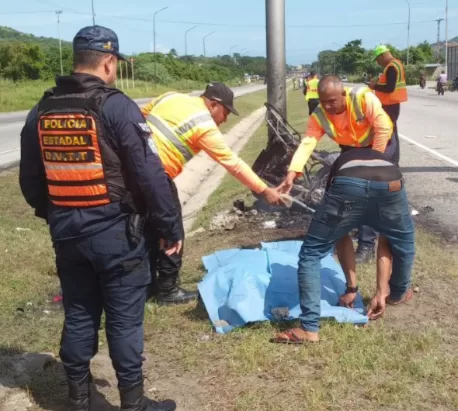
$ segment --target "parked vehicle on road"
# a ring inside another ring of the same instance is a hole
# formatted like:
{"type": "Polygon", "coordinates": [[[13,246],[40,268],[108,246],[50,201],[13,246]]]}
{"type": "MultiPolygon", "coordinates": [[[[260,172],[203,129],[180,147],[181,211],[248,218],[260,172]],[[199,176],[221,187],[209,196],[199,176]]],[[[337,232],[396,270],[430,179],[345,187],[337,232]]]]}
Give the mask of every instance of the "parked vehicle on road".
{"type": "Polygon", "coordinates": [[[457,90],[458,90],[458,76],[453,79],[453,80],[450,84],[448,88],[450,89],[448,90],[453,92],[457,90]]]}

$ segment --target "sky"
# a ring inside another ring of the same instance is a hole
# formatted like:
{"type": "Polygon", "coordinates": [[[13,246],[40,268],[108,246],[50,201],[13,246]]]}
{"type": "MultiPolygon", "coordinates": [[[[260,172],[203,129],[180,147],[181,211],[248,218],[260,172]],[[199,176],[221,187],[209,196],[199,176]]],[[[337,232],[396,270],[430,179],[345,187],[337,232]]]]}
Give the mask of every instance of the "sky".
{"type": "MultiPolygon", "coordinates": [[[[207,56],[229,54],[230,51],[253,56],[266,56],[265,31],[265,0],[231,0],[227,1],[205,0],[94,0],[95,18],[97,24],[109,27],[116,31],[120,40],[121,52],[128,54],[153,50],[153,13],[165,7],[156,17],[156,50],[162,52],[175,48],[179,54],[184,54],[186,30],[193,28],[187,35],[188,54],[203,55],[203,37],[213,32],[206,40],[207,56]]],[[[399,48],[405,48],[407,44],[408,1],[410,2],[411,16],[410,45],[425,41],[435,42],[437,37],[437,24],[434,20],[445,17],[445,0],[329,0],[325,1],[295,0],[286,0],[286,63],[294,65],[308,63],[316,60],[318,51],[326,49],[338,49],[347,42],[356,39],[363,39],[363,47],[370,48],[387,41],[399,48]]],[[[12,27],[17,30],[39,36],[58,37],[56,10],[62,10],[60,29],[62,39],[70,41],[79,29],[92,23],[91,0],[23,0],[19,2],[2,0],[0,11],[0,25],[12,27]]],[[[458,35],[458,0],[449,0],[449,39],[458,35]]],[[[445,22],[441,22],[441,40],[445,39],[445,22]]]]}

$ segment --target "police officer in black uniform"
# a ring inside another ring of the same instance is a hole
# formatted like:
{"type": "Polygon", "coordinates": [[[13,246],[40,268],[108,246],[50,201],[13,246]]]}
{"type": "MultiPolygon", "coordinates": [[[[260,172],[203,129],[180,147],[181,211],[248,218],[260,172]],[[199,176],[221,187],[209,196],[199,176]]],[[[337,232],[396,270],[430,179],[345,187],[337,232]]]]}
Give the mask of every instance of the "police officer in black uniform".
{"type": "Polygon", "coordinates": [[[118,61],[124,59],[119,53],[118,37],[111,29],[92,25],[79,31],[73,41],[74,59],[74,72],[69,76],[58,77],[54,88],[49,90],[29,114],[21,134],[20,184],[25,199],[35,210],[35,214],[48,222],[56,254],[56,264],[62,288],[65,317],[60,354],[68,379],[70,407],[71,411],[88,411],[90,406],[90,360],[96,354],[102,310],[106,315],[106,332],[110,355],[117,376],[122,411],[169,411],[177,409],[173,400],[157,402],[144,397],[142,369],[144,307],[147,287],[151,281],[148,253],[142,229],[146,221],[158,232],[170,254],[180,251],[181,243],[178,219],[167,178],[150,136],[150,131],[137,105],[120,91],[109,86],[115,82],[118,61]]]}

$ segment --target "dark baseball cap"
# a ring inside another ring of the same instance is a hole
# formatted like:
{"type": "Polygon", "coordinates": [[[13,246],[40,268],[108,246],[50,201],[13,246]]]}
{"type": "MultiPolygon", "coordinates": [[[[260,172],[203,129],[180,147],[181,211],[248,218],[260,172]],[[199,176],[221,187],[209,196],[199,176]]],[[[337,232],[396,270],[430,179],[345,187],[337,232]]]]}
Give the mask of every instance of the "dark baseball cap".
{"type": "Polygon", "coordinates": [[[126,60],[124,56],[119,53],[119,41],[115,32],[108,28],[95,25],[82,28],[76,35],[73,40],[73,50],[74,52],[90,50],[95,51],[112,54],[116,56],[120,60],[126,60]]]}
{"type": "Polygon", "coordinates": [[[233,107],[234,101],[234,94],[232,90],[223,83],[209,83],[207,86],[203,96],[209,99],[217,102],[221,104],[225,107],[232,113],[236,115],[239,115],[238,111],[233,107]]]}

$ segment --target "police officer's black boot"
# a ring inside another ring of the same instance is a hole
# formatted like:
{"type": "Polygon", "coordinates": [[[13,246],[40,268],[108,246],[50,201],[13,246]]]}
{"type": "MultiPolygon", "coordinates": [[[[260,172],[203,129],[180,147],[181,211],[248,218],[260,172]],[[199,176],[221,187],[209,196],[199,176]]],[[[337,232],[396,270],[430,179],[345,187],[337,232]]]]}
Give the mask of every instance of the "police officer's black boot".
{"type": "Polygon", "coordinates": [[[185,304],[198,299],[198,293],[193,291],[188,291],[178,286],[176,286],[169,290],[160,290],[157,294],[157,302],[161,305],[185,304]]]}
{"type": "Polygon", "coordinates": [[[67,380],[68,384],[68,393],[69,399],[70,411],[90,411],[90,373],[86,377],[79,381],[74,381],[70,379],[67,380]]]}
{"type": "Polygon", "coordinates": [[[358,245],[355,255],[355,260],[357,264],[363,264],[371,262],[375,257],[375,247],[373,246],[358,245]]]}
{"type": "Polygon", "coordinates": [[[150,399],[144,396],[144,392],[143,381],[139,381],[139,382],[131,386],[120,389],[121,407],[120,411],[176,411],[176,403],[172,400],[166,400],[158,402],[150,399]]]}

